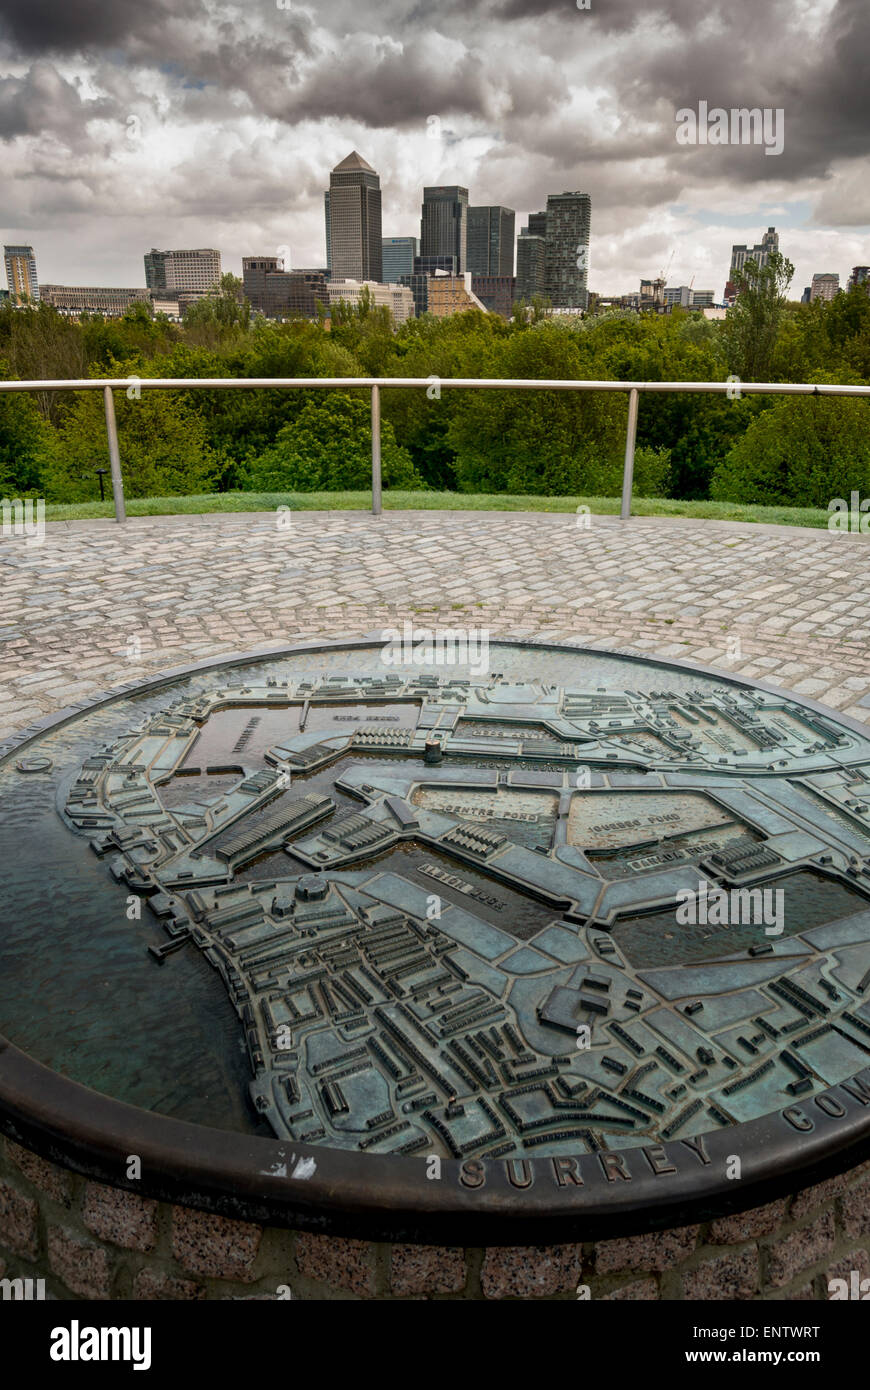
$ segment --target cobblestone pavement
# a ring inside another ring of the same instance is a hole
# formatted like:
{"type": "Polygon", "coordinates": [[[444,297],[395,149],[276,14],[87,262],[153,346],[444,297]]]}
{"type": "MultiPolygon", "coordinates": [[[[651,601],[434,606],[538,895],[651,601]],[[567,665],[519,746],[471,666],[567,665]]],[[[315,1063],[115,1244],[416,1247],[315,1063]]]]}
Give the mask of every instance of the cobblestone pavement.
{"type": "Polygon", "coordinates": [[[393,512],[376,519],[365,513],[300,513],[289,517],[260,513],[131,519],[123,528],[110,521],[49,523],[41,545],[17,536],[0,537],[0,738],[39,716],[124,681],[217,654],[312,637],[355,637],[410,619],[418,626],[483,626],[492,638],[543,635],[696,660],[739,675],[763,677],[861,719],[870,719],[870,541],[862,535],[684,519],[595,517],[585,530],[573,515],[393,512]]]}

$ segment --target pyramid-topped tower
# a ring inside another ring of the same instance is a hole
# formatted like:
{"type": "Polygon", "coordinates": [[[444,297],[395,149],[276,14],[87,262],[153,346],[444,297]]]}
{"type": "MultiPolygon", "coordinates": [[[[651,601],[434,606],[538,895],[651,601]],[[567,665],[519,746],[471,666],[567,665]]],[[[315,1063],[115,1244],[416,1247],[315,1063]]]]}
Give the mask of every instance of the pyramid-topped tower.
{"type": "Polygon", "coordinates": [[[379,175],[355,149],[330,172],[330,189],[324,193],[325,209],[327,260],[330,280],[382,281],[381,196],[379,175]]]}
{"type": "Polygon", "coordinates": [[[376,172],[358,152],[354,150],[343,160],[338,164],[332,172],[335,173],[359,170],[373,174],[377,177],[376,172]]]}

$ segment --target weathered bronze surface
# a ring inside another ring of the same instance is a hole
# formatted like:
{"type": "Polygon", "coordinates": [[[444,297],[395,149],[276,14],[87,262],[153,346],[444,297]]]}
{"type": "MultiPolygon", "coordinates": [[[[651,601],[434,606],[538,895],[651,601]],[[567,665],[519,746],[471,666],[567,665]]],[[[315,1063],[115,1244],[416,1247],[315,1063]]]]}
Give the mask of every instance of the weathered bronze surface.
{"type": "Polygon", "coordinates": [[[811,1115],[838,1119],[833,1093],[870,1063],[870,741],[856,724],[785,694],[676,666],[613,654],[495,644],[485,676],[454,665],[384,664],[379,646],[309,651],[179,677],[0,748],[0,815],[40,783],[49,788],[63,873],[85,871],[104,931],[137,953],[135,1006],[125,1019],[123,1056],[108,1034],[113,1001],[100,993],[101,947],[92,945],[90,983],[70,957],[82,1018],[64,1032],[27,1030],[52,991],[17,968],[21,941],[48,953],[64,900],[37,890],[32,843],[18,856],[17,931],[0,926],[0,1026],[12,1042],[96,1089],[169,1115],[275,1136],[292,1146],[294,1167],[326,1149],[355,1157],[456,1159],[456,1182],[473,1195],[501,1168],[518,1202],[526,1201],[543,1159],[554,1191],[576,1198],[585,1171],[609,1185],[684,1173],[669,1156],[676,1146],[700,1171],[686,1182],[686,1200],[729,1177],[707,1155],[723,1146],[749,1163],[759,1134],[795,1168],[811,1115]],[[168,1034],[179,1078],[164,1102],[140,1089],[162,1022],[159,998],[170,1000],[168,1034]],[[189,981],[189,1018],[174,1014],[189,981]],[[203,1091],[233,1092],[224,1109],[203,1091]],[[249,1113],[237,1099],[248,1070],[249,1113]],[[202,1057],[206,1033],[222,1057],[202,1057]],[[213,995],[218,978],[235,1013],[213,995]]]}

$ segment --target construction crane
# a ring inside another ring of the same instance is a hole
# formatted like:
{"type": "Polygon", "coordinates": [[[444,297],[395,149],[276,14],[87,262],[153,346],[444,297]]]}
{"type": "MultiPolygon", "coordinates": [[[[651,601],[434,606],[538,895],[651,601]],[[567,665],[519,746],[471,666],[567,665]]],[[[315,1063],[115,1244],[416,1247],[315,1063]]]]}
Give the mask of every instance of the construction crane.
{"type": "Polygon", "coordinates": [[[675,253],[675,248],[673,248],[666,266],[660,273],[659,278],[663,284],[666,283],[666,278],[671,266],[675,253]]]}

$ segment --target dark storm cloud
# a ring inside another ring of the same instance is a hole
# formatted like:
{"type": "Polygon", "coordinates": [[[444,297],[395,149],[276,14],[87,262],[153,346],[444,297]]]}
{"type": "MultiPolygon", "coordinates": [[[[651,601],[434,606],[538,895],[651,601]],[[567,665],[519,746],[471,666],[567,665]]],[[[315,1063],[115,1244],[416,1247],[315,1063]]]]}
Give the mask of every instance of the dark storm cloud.
{"type": "Polygon", "coordinates": [[[292,106],[294,91],[302,80],[302,64],[316,55],[308,36],[308,26],[303,20],[293,20],[278,36],[270,37],[242,34],[223,25],[210,48],[197,44],[194,30],[181,35],[174,49],[177,64],[185,84],[180,90],[177,100],[195,111],[197,89],[204,86],[212,89],[226,111],[227,93],[234,91],[244,92],[254,111],[274,119],[295,120],[299,116],[292,106]]]}
{"type": "Polygon", "coordinates": [[[808,75],[806,82],[795,95],[798,110],[802,112],[801,137],[805,150],[812,155],[814,171],[823,172],[831,158],[865,154],[870,150],[870,8],[865,0],[842,0],[832,16],[828,37],[830,46],[808,75]]]}
{"type": "MultiPolygon", "coordinates": [[[[50,129],[75,134],[81,130],[84,108],[80,92],[76,86],[62,77],[51,63],[42,61],[33,64],[24,77],[0,77],[0,140],[23,135],[37,136],[50,129]]],[[[108,115],[113,107],[107,99],[87,102],[89,116],[108,115]]]]}
{"type": "MultiPolygon", "coordinates": [[[[656,0],[648,6],[639,4],[637,0],[591,0],[590,9],[580,11],[583,22],[596,23],[604,30],[617,32],[631,29],[654,16],[664,18],[682,29],[694,27],[699,19],[699,6],[696,0],[656,0]]],[[[576,0],[497,0],[491,7],[490,13],[495,20],[506,21],[533,18],[557,19],[564,17],[573,21],[579,16],[576,0]]]]}
{"type": "MultiPolygon", "coordinates": [[[[502,25],[529,20],[545,19],[554,25],[583,23],[606,32],[622,33],[652,20],[666,21],[683,30],[696,28],[703,14],[697,0],[653,0],[649,3],[642,3],[638,0],[591,0],[590,8],[580,10],[576,0],[487,0],[470,8],[466,0],[440,0],[438,14],[442,21],[448,17],[452,22],[472,13],[477,25],[502,25]]],[[[429,0],[420,0],[403,19],[404,25],[431,25],[433,16],[429,0]]],[[[735,0],[727,7],[729,15],[737,10],[752,11],[757,21],[758,5],[755,0],[735,0]]]]}
{"type": "Polygon", "coordinates": [[[375,128],[402,127],[415,122],[425,125],[428,114],[446,112],[487,119],[490,85],[475,56],[468,54],[456,65],[446,61],[440,68],[432,64],[433,53],[403,53],[385,46],[369,54],[350,49],[339,57],[324,58],[297,88],[291,87],[277,105],[273,104],[267,113],[284,120],[352,119],[375,128]]]}
{"type": "Polygon", "coordinates": [[[158,36],[168,20],[183,14],[191,17],[202,12],[201,0],[0,0],[0,38],[5,39],[22,54],[71,53],[93,48],[123,47],[140,32],[158,36]]]}
{"type": "Polygon", "coordinates": [[[640,121],[656,112],[657,120],[637,137],[637,153],[643,157],[666,156],[675,177],[698,183],[728,179],[741,184],[775,179],[793,183],[826,176],[835,160],[866,153],[870,108],[870,11],[865,0],[839,0],[820,38],[808,41],[799,12],[781,3],[764,7],[753,22],[742,2],[729,7],[728,33],[716,38],[699,28],[678,45],[636,52],[630,66],[619,56],[602,64],[601,77],[618,93],[622,112],[640,121]],[[674,114],[683,107],[697,111],[702,99],[711,108],[768,108],[784,111],[785,143],[781,155],[765,156],[761,147],[745,145],[677,146],[674,114]]]}

